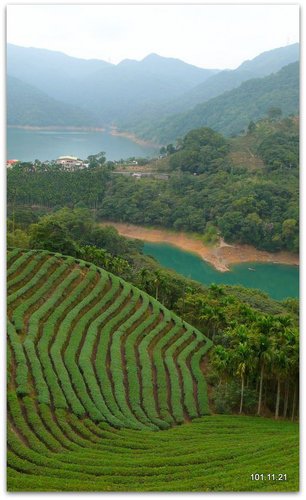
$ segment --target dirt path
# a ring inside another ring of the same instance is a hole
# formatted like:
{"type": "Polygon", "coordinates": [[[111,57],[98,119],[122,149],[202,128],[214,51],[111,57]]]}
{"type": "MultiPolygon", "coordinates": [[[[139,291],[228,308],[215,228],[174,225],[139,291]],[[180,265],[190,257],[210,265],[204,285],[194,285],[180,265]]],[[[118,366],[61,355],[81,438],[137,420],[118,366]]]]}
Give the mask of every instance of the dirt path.
{"type": "Polygon", "coordinates": [[[283,251],[274,253],[258,250],[250,245],[230,245],[226,243],[221,238],[217,246],[206,246],[201,240],[190,234],[182,232],[174,232],[162,229],[153,229],[130,224],[111,222],[105,222],[100,225],[111,225],[115,227],[122,236],[138,239],[149,242],[171,244],[183,250],[197,254],[205,261],[213,265],[218,271],[225,272],[229,270],[230,265],[238,263],[249,262],[270,262],[282,264],[299,265],[299,259],[298,255],[283,251]]]}

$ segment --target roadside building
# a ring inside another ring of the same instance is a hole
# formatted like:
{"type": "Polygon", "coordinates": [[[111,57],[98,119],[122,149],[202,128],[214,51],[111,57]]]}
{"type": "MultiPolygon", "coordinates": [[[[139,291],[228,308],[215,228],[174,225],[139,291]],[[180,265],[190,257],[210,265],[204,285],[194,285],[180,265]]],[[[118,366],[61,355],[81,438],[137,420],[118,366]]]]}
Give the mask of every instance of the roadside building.
{"type": "Polygon", "coordinates": [[[19,162],[19,160],[15,159],[11,159],[13,160],[7,160],[6,164],[7,168],[12,168],[14,165],[15,164],[19,162]]]}

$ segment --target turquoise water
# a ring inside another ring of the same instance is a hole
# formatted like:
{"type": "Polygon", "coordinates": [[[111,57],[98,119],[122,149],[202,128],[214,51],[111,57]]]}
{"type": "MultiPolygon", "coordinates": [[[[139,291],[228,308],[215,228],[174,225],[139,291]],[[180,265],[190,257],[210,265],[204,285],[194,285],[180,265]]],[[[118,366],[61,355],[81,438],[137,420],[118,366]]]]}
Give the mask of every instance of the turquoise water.
{"type": "Polygon", "coordinates": [[[37,159],[42,161],[47,160],[55,160],[58,156],[67,155],[76,156],[82,159],[86,159],[89,155],[104,151],[108,160],[118,160],[134,156],[140,156],[145,157],[149,156],[154,152],[151,148],[141,146],[126,138],[118,136],[113,136],[106,132],[79,131],[59,130],[29,130],[14,128],[7,128],[7,159],[17,159],[23,161],[31,161],[37,159]]]}
{"type": "Polygon", "coordinates": [[[299,270],[298,266],[267,263],[245,263],[232,266],[230,271],[225,273],[217,271],[214,267],[204,261],[196,255],[179,249],[173,246],[165,244],[149,243],[144,243],[144,253],[153,256],[159,261],[161,265],[174,270],[180,274],[208,285],[212,283],[220,284],[241,285],[247,287],[259,289],[267,293],[273,298],[277,300],[281,300],[288,297],[298,297],[299,293],[299,270]],[[256,270],[250,272],[249,267],[256,270]]]}

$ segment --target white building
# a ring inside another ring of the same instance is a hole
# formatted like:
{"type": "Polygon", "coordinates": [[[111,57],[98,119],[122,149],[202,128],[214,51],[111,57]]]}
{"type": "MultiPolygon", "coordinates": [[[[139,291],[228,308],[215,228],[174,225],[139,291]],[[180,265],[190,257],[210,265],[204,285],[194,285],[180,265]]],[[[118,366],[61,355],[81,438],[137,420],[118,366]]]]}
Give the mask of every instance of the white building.
{"type": "Polygon", "coordinates": [[[62,165],[65,170],[73,170],[81,168],[83,168],[83,162],[79,159],[77,157],[71,156],[61,156],[57,158],[56,163],[60,165],[62,165]]]}

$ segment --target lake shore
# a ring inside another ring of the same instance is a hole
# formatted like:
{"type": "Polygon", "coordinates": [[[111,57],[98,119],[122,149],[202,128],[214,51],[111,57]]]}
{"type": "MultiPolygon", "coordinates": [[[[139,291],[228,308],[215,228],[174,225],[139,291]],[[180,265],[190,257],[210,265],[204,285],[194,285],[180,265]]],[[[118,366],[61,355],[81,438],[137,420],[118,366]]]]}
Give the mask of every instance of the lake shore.
{"type": "Polygon", "coordinates": [[[8,128],[13,128],[27,130],[40,130],[45,131],[43,130],[49,131],[47,130],[53,131],[51,130],[75,131],[96,132],[105,132],[106,130],[105,128],[97,127],[91,127],[61,126],[41,126],[21,125],[8,125],[8,128]]]}
{"type": "Polygon", "coordinates": [[[137,144],[144,147],[153,147],[157,148],[161,146],[161,145],[156,143],[139,138],[138,136],[131,132],[125,131],[120,131],[115,127],[111,127],[110,131],[110,135],[123,137],[128,139],[137,144]]]}
{"type": "Polygon", "coordinates": [[[283,251],[274,253],[259,250],[251,246],[236,244],[230,245],[226,243],[221,238],[217,245],[213,246],[205,245],[201,240],[196,238],[194,235],[183,232],[174,232],[162,229],[153,229],[126,223],[110,222],[104,222],[99,225],[111,225],[115,227],[122,236],[138,239],[148,242],[155,243],[164,243],[173,245],[185,251],[194,253],[201,257],[205,261],[214,266],[218,271],[225,272],[229,271],[231,265],[240,263],[251,262],[275,263],[280,264],[299,265],[299,259],[298,255],[283,251]]]}
{"type": "Polygon", "coordinates": [[[139,145],[145,147],[158,148],[162,145],[150,141],[139,138],[138,136],[131,132],[125,131],[120,131],[115,127],[105,128],[107,127],[102,127],[74,126],[43,126],[21,125],[8,125],[7,128],[12,128],[17,129],[39,131],[51,131],[56,130],[61,131],[73,131],[96,132],[107,132],[111,135],[125,138],[139,145]]]}

